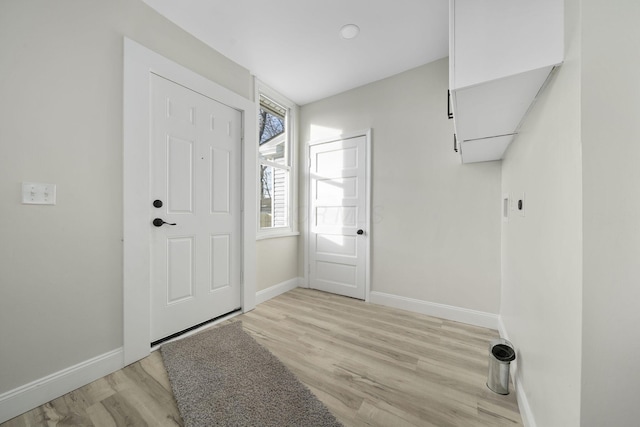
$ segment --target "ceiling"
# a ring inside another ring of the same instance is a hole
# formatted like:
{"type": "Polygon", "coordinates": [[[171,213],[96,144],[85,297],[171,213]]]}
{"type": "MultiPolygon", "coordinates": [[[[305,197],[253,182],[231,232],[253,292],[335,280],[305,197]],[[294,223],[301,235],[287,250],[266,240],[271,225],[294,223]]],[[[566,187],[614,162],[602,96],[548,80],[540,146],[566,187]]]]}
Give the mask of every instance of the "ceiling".
{"type": "Polygon", "coordinates": [[[143,0],[161,14],[216,50],[246,68],[264,82],[299,105],[303,105],[416,67],[444,57],[448,55],[448,0],[179,0],[143,0]],[[361,32],[355,39],[347,40],[340,36],[339,29],[346,24],[357,24],[361,32]]]}

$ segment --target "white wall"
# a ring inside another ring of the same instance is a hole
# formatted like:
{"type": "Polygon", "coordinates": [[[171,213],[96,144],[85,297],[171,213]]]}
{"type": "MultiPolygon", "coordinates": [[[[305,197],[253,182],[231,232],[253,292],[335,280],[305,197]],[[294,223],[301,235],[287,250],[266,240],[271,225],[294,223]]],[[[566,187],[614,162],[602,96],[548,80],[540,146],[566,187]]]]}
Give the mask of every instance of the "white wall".
{"type": "Polygon", "coordinates": [[[580,132],[580,41],[579,0],[567,0],[565,14],[565,61],[530,113],[521,131],[509,148],[503,161],[502,179],[503,193],[509,193],[515,204],[521,193],[525,192],[525,217],[511,210],[509,221],[503,224],[502,318],[509,338],[517,349],[517,380],[524,391],[537,425],[541,427],[567,427],[580,425],[580,397],[582,250],[582,210],[580,132]]]}
{"type": "Polygon", "coordinates": [[[579,0],[565,1],[565,61],[529,114],[521,131],[509,148],[503,161],[502,176],[503,193],[511,195],[514,205],[525,192],[525,217],[520,216],[516,210],[511,210],[509,220],[502,227],[503,249],[502,303],[501,314],[507,334],[517,350],[517,379],[520,392],[529,404],[537,425],[547,427],[580,426],[580,379],[582,300],[582,196],[580,140],[580,41],[579,0]]]}
{"type": "Polygon", "coordinates": [[[594,0],[566,0],[566,62],[529,117],[522,133],[509,150],[503,164],[503,189],[512,193],[526,192],[526,217],[514,216],[503,228],[503,274],[502,313],[506,330],[518,349],[518,379],[538,426],[636,426],[640,417],[640,407],[637,403],[640,386],[637,363],[640,357],[637,327],[640,322],[640,273],[638,258],[640,251],[640,201],[636,196],[640,179],[640,144],[640,53],[638,49],[640,4],[631,0],[616,3],[615,8],[594,0]]]}
{"type": "Polygon", "coordinates": [[[638,364],[640,357],[640,199],[640,98],[640,3],[635,0],[622,0],[609,4],[594,0],[582,0],[583,35],[582,114],[584,221],[584,245],[582,423],[582,427],[617,426],[624,427],[637,426],[640,422],[640,371],[638,364]]]}
{"type": "Polygon", "coordinates": [[[123,35],[128,37],[250,99],[254,94],[250,73],[196,40],[137,0],[56,0],[3,0],[0,4],[0,256],[0,394],[24,384],[122,346],[122,232],[122,119],[123,35]],[[23,180],[58,184],[57,206],[21,205],[20,185],[23,180]]]}
{"type": "Polygon", "coordinates": [[[256,291],[264,290],[272,286],[278,285],[293,279],[297,279],[298,275],[297,269],[298,263],[298,237],[282,237],[260,240],[257,241],[256,291]]]}
{"type": "MultiPolygon", "coordinates": [[[[446,95],[448,83],[448,62],[446,58],[402,74],[301,107],[300,130],[300,144],[332,135],[372,128],[372,290],[405,297],[497,314],[499,308],[500,268],[500,163],[494,162],[461,166],[458,154],[453,152],[453,124],[446,116],[446,95]]],[[[307,203],[301,196],[301,206],[307,203]]]]}

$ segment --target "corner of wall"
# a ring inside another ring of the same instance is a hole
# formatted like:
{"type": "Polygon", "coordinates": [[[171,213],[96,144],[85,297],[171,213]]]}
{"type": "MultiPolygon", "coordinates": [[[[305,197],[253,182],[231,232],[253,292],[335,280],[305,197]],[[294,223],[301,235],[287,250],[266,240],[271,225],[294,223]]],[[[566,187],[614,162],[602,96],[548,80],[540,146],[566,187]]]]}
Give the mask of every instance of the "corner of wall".
{"type": "Polygon", "coordinates": [[[272,286],[256,293],[256,305],[258,305],[269,300],[287,292],[298,287],[300,282],[300,278],[296,277],[291,279],[272,286]]]}

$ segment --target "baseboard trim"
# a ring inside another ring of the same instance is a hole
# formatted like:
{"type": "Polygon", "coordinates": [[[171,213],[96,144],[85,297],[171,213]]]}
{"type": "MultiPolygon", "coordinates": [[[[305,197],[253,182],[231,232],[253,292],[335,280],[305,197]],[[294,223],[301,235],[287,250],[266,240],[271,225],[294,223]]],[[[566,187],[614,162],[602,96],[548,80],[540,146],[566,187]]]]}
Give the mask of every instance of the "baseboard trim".
{"type": "Polygon", "coordinates": [[[505,339],[509,340],[505,325],[501,316],[499,316],[498,321],[498,330],[500,337],[505,339]]]}
{"type": "MultiPolygon", "coordinates": [[[[519,410],[523,423],[523,427],[537,427],[536,423],[523,386],[519,378],[518,361],[518,357],[510,365],[510,374],[513,381],[517,399],[519,410]]],[[[499,318],[499,329],[500,337],[510,341],[508,332],[501,316],[499,318]]]]}
{"type": "Polygon", "coordinates": [[[533,416],[533,413],[529,404],[524,388],[519,380],[516,374],[513,378],[514,382],[514,386],[516,390],[516,395],[519,409],[523,424],[524,427],[538,427],[533,416]]]}
{"type": "Polygon", "coordinates": [[[441,318],[477,326],[494,329],[498,329],[499,319],[499,315],[474,310],[420,300],[401,296],[372,291],[370,294],[370,302],[376,304],[397,308],[441,318]]]}
{"type": "Polygon", "coordinates": [[[308,286],[307,279],[304,277],[299,277],[298,280],[298,287],[309,289],[309,284],[308,286]]]}
{"type": "Polygon", "coordinates": [[[118,370],[123,368],[123,349],[119,348],[82,362],[4,393],[0,395],[0,423],[4,422],[76,389],[118,370]]]}
{"type": "Polygon", "coordinates": [[[275,297],[298,287],[300,281],[298,277],[291,279],[272,286],[266,289],[256,292],[256,305],[260,304],[271,299],[275,297]]]}

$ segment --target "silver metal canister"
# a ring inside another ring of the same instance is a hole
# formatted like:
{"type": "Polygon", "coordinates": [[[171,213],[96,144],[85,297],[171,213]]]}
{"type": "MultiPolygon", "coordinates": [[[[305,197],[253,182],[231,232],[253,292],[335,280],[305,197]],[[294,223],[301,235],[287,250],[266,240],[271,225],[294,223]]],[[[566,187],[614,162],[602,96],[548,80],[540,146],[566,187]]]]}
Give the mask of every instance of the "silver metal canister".
{"type": "Polygon", "coordinates": [[[489,349],[489,363],[487,385],[489,389],[498,394],[505,395],[509,394],[509,382],[510,362],[516,359],[515,351],[513,346],[508,340],[502,339],[497,339],[490,342],[489,349]]]}

